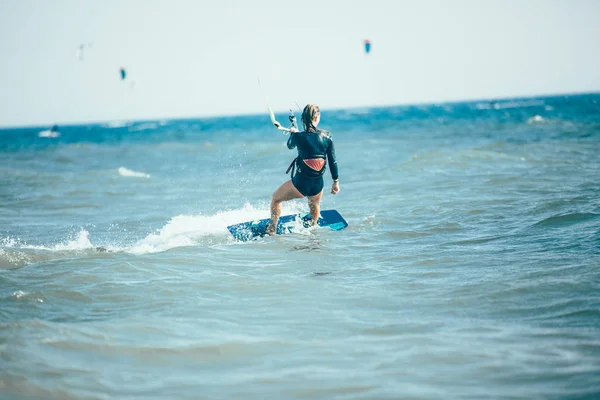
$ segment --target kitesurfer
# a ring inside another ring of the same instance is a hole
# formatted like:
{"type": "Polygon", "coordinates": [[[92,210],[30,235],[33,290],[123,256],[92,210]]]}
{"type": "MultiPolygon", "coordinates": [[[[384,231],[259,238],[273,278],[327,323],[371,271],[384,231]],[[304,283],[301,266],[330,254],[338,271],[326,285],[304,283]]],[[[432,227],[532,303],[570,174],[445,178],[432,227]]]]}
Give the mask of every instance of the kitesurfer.
{"type": "Polygon", "coordinates": [[[326,168],[326,160],[328,162],[333,181],[331,193],[335,195],[340,191],[338,169],[333,141],[329,132],[317,129],[320,119],[320,110],[318,106],[313,104],[307,104],[302,113],[302,120],[304,131],[299,132],[295,129],[291,130],[287,145],[289,149],[297,148],[298,154],[286,172],[291,171],[291,180],[284,183],[273,193],[271,205],[271,219],[265,232],[270,235],[275,234],[277,225],[281,212],[281,203],[293,199],[307,197],[311,219],[310,224],[314,225],[318,220],[320,213],[320,203],[323,191],[324,182],[323,178],[326,168]]]}

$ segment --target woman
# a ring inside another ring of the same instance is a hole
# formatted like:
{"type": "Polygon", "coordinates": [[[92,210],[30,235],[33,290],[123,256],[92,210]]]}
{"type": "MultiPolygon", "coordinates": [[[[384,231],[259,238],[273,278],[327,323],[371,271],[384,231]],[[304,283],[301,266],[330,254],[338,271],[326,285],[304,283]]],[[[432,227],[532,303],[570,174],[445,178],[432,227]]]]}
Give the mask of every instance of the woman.
{"type": "Polygon", "coordinates": [[[271,219],[265,232],[270,235],[275,234],[277,225],[281,212],[281,203],[293,199],[307,197],[309,206],[312,226],[317,223],[320,213],[320,204],[324,183],[323,178],[326,168],[325,164],[327,159],[333,181],[331,193],[335,195],[340,191],[339,184],[338,169],[335,154],[334,145],[329,132],[317,129],[320,119],[320,108],[313,104],[307,104],[302,113],[303,132],[291,131],[287,144],[289,150],[297,146],[298,156],[292,163],[288,169],[292,169],[292,179],[284,183],[273,193],[271,205],[271,219]]]}

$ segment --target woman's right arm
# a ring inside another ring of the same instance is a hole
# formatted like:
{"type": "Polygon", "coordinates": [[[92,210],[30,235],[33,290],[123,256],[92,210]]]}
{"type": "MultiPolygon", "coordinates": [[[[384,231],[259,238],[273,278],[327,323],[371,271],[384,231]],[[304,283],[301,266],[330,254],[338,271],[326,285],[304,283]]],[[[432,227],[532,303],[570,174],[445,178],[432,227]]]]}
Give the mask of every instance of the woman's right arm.
{"type": "Polygon", "coordinates": [[[296,148],[295,135],[295,131],[291,131],[288,138],[287,145],[288,149],[293,149],[295,146],[296,148]]]}

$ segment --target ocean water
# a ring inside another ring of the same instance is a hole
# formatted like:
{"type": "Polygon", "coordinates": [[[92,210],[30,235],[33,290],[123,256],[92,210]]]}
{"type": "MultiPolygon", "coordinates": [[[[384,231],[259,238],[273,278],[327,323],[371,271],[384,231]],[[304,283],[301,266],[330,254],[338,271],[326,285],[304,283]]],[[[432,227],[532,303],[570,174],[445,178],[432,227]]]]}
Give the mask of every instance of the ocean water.
{"type": "MultiPolygon", "coordinates": [[[[337,209],[350,224],[343,232],[314,229],[242,243],[232,239],[226,225],[268,216],[271,193],[289,177],[284,172],[295,154],[284,146],[287,137],[272,128],[267,115],[156,121],[127,121],[60,127],[58,133],[43,127],[0,130],[0,399],[439,399],[591,399],[600,397],[600,94],[322,111],[321,127],[332,131],[338,157],[341,193],[330,195],[331,177],[327,171],[322,209],[337,209]]],[[[284,214],[308,211],[305,199],[284,204],[284,214]]]]}

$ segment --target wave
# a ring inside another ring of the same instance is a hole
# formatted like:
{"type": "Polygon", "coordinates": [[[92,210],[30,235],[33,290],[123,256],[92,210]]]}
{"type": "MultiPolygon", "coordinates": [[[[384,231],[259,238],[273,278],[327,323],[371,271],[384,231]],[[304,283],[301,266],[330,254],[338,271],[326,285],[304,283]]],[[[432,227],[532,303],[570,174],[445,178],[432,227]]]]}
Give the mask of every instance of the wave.
{"type": "Polygon", "coordinates": [[[119,175],[126,177],[132,177],[149,178],[152,176],[150,175],[142,172],[138,172],[128,169],[124,167],[119,167],[118,170],[119,175]]]}
{"type": "Polygon", "coordinates": [[[9,248],[31,249],[36,250],[61,251],[66,250],[75,250],[88,249],[93,247],[89,239],[89,232],[85,230],[80,230],[74,238],[65,242],[56,244],[52,246],[34,245],[29,245],[25,243],[21,243],[19,239],[8,237],[0,239],[0,247],[9,248]]]}
{"type": "MultiPolygon", "coordinates": [[[[127,253],[138,255],[157,253],[180,247],[191,246],[215,246],[239,243],[228,233],[227,226],[234,224],[252,220],[268,218],[270,213],[269,205],[257,207],[246,204],[239,209],[222,211],[212,215],[180,215],[173,217],[158,231],[150,234],[133,244],[118,243],[109,245],[93,243],[87,230],[82,229],[73,237],[67,240],[56,244],[42,245],[31,245],[11,237],[0,238],[0,269],[9,269],[31,264],[76,256],[81,257],[89,257],[96,256],[100,253],[127,253]]],[[[282,207],[282,215],[307,212],[305,203],[289,203],[282,207]]],[[[310,229],[298,229],[294,231],[304,235],[310,229]]]]}
{"type": "Polygon", "coordinates": [[[42,297],[40,293],[36,292],[30,293],[32,292],[25,292],[21,290],[16,290],[18,291],[13,292],[10,297],[15,300],[22,301],[30,301],[42,303],[44,302],[44,298],[42,297]]]}
{"type": "Polygon", "coordinates": [[[569,213],[571,214],[559,215],[555,215],[540,221],[534,224],[533,226],[540,227],[561,227],[580,223],[585,222],[599,218],[600,214],[590,213],[569,213]]]}
{"type": "Polygon", "coordinates": [[[135,132],[147,130],[153,130],[159,127],[158,123],[153,122],[151,123],[143,123],[139,125],[136,125],[129,127],[128,131],[131,132],[135,132]]]}
{"type": "Polygon", "coordinates": [[[103,127],[112,129],[116,128],[120,128],[127,127],[132,125],[132,123],[127,121],[111,121],[104,125],[103,126],[103,127]]]}
{"type": "Polygon", "coordinates": [[[407,160],[401,163],[402,167],[429,167],[452,166],[463,166],[484,161],[503,161],[501,162],[513,161],[517,162],[525,160],[520,156],[511,155],[501,151],[501,148],[495,149],[491,147],[488,149],[481,147],[479,148],[462,149],[461,151],[443,150],[432,150],[414,154],[407,160]]]}
{"type": "MultiPolygon", "coordinates": [[[[160,252],[179,247],[197,245],[201,243],[206,245],[222,243],[237,243],[229,234],[227,226],[242,222],[268,218],[270,212],[268,206],[258,208],[246,203],[241,209],[224,211],[208,216],[196,215],[198,216],[182,215],[174,217],[162,228],[156,233],[150,234],[126,250],[128,252],[134,254],[144,254],[160,252]]],[[[282,211],[282,215],[306,212],[305,208],[298,204],[285,204],[282,211]]]]}
{"type": "Polygon", "coordinates": [[[539,115],[535,115],[527,120],[528,125],[529,124],[540,123],[545,123],[546,121],[543,117],[539,115]]]}
{"type": "Polygon", "coordinates": [[[531,107],[537,107],[546,105],[543,100],[530,99],[532,100],[505,101],[500,102],[492,101],[486,102],[482,102],[475,104],[475,109],[497,109],[495,110],[504,109],[509,109],[531,107]]]}
{"type": "Polygon", "coordinates": [[[38,137],[43,138],[56,138],[60,136],[60,133],[56,131],[48,130],[43,130],[38,133],[38,137]]]}
{"type": "Polygon", "coordinates": [[[106,251],[105,247],[97,247],[92,244],[89,238],[89,232],[85,230],[80,230],[75,237],[67,241],[52,245],[31,245],[22,242],[18,239],[8,237],[0,239],[0,269],[6,269],[18,267],[30,264],[58,259],[71,256],[75,253],[85,253],[95,254],[100,251],[106,251]]]}
{"type": "Polygon", "coordinates": [[[89,239],[89,231],[83,230],[78,233],[77,237],[73,240],[55,245],[52,249],[54,251],[63,251],[78,250],[89,249],[94,247],[89,239]]]}

